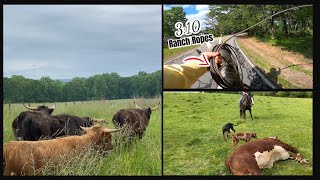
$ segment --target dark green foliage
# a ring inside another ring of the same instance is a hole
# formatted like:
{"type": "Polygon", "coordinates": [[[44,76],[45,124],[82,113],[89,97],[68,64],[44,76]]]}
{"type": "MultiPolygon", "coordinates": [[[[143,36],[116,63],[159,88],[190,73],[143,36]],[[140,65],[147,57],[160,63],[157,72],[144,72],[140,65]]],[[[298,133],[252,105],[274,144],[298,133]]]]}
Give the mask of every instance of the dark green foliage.
{"type": "Polygon", "coordinates": [[[182,7],[173,7],[169,10],[164,10],[163,15],[163,33],[164,39],[171,37],[174,37],[175,25],[175,23],[179,22],[183,22],[184,24],[187,20],[186,17],[186,13],[184,12],[182,7]]]}
{"type": "Polygon", "coordinates": [[[279,97],[285,97],[302,98],[312,98],[312,91],[269,91],[271,92],[265,91],[261,91],[257,92],[254,92],[254,95],[270,96],[279,97]]]}
{"type": "Polygon", "coordinates": [[[5,102],[10,102],[14,103],[23,102],[57,102],[80,101],[92,100],[109,99],[126,99],[134,97],[154,97],[160,94],[162,85],[161,71],[157,71],[152,73],[140,72],[136,75],[129,77],[122,77],[115,73],[109,73],[100,74],[86,78],[75,77],[71,81],[66,83],[57,80],[53,80],[48,77],[43,77],[39,80],[29,79],[19,75],[13,75],[11,78],[3,77],[3,98],[5,102]]]}
{"type": "MultiPolygon", "coordinates": [[[[212,33],[216,36],[233,34],[241,31],[280,11],[293,7],[295,5],[210,5],[210,11],[208,14],[206,19],[214,19],[214,21],[209,21],[206,23],[213,23],[207,31],[212,33]]],[[[305,37],[307,34],[312,36],[313,28],[313,13],[312,11],[313,7],[304,7],[299,9],[288,11],[282,14],[277,15],[268,20],[264,23],[255,27],[248,31],[249,35],[253,35],[257,37],[272,38],[277,38],[286,37],[294,35],[299,35],[299,37],[305,37]]]]}

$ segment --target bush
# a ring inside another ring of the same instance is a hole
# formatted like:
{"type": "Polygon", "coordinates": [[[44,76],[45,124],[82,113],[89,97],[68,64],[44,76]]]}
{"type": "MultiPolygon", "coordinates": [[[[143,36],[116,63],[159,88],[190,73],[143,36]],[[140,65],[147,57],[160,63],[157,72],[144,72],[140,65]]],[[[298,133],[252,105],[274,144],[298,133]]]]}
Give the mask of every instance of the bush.
{"type": "Polygon", "coordinates": [[[284,91],[280,91],[276,93],[276,96],[279,97],[288,97],[290,94],[290,92],[284,91]]]}

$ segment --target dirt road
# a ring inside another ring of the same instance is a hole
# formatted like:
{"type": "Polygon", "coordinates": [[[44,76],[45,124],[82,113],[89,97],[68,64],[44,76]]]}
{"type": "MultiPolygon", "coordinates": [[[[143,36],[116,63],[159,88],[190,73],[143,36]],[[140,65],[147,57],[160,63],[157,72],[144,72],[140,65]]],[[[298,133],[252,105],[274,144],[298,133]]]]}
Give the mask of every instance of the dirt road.
{"type": "Polygon", "coordinates": [[[303,55],[285,50],[283,47],[273,46],[269,44],[259,41],[255,38],[240,38],[237,40],[239,44],[245,52],[248,57],[263,70],[265,74],[267,74],[270,80],[280,88],[295,88],[312,89],[313,85],[313,60],[304,57],[303,55]]]}

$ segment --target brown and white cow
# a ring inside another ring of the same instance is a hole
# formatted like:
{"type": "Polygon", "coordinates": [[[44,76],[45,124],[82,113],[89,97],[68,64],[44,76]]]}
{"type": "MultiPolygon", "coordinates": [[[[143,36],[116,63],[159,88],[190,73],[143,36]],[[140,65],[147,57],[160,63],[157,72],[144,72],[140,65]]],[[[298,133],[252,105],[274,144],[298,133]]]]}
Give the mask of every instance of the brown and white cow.
{"type": "Polygon", "coordinates": [[[113,149],[111,132],[115,132],[121,129],[109,129],[99,125],[96,125],[91,127],[82,127],[84,135],[79,136],[75,135],[73,136],[61,137],[56,139],[35,141],[11,141],[3,145],[3,175],[7,176],[14,175],[18,176],[25,175],[41,175],[37,170],[44,166],[47,160],[56,158],[60,156],[67,155],[73,155],[80,150],[84,149],[88,147],[92,147],[96,148],[101,151],[109,151],[113,149]]]}
{"type": "Polygon", "coordinates": [[[308,161],[299,153],[297,149],[281,141],[275,137],[267,138],[249,142],[240,146],[229,156],[225,162],[227,169],[234,175],[261,175],[261,169],[268,168],[273,168],[273,163],[279,160],[283,160],[290,159],[295,160],[303,164],[308,163],[308,161]]]}

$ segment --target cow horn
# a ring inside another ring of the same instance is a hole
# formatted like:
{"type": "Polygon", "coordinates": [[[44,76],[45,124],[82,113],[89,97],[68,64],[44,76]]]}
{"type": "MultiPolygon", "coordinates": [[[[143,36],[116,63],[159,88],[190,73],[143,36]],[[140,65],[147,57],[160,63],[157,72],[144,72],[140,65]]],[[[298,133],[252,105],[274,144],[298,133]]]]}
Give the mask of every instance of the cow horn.
{"type": "Polygon", "coordinates": [[[54,109],[56,105],[56,101],[55,104],[51,107],[49,107],[47,108],[54,109]]]}
{"type": "Polygon", "coordinates": [[[80,126],[81,129],[85,131],[91,128],[87,127],[80,126]]]}
{"type": "Polygon", "coordinates": [[[135,102],[134,100],[134,105],[135,103],[136,108],[141,109],[143,109],[139,107],[135,102]]]}
{"type": "Polygon", "coordinates": [[[124,128],[114,129],[105,128],[104,131],[108,133],[111,133],[122,130],[124,128]]]}
{"type": "Polygon", "coordinates": [[[152,111],[157,109],[160,104],[160,102],[159,102],[156,107],[155,107],[151,109],[152,111]]]}
{"type": "Polygon", "coordinates": [[[38,108],[34,107],[30,107],[25,105],[25,104],[22,103],[27,109],[32,110],[38,110],[38,108]]]}

